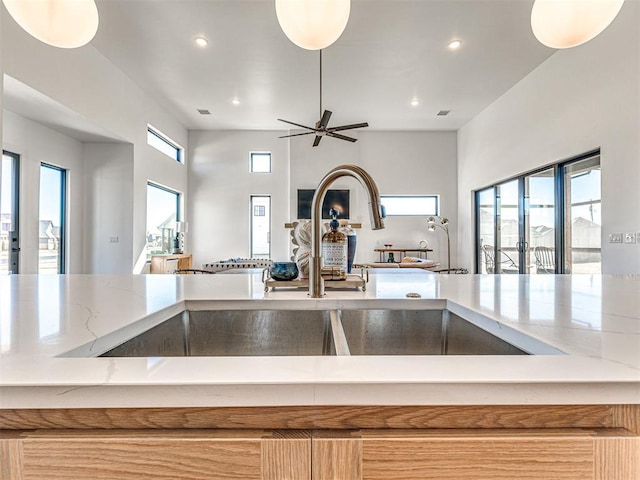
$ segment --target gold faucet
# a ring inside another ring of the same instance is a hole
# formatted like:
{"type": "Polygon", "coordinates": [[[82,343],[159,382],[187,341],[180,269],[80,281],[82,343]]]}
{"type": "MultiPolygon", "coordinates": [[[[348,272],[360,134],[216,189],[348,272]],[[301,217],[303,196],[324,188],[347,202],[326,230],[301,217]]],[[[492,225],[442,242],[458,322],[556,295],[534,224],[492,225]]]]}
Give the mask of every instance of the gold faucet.
{"type": "Polygon", "coordinates": [[[324,283],[321,276],[322,262],[321,237],[321,210],[325,195],[332,183],[339,177],[350,176],[359,181],[366,191],[369,197],[370,217],[372,230],[384,229],[384,214],[377,185],[371,176],[361,167],[354,165],[342,165],[335,168],[325,175],[316,189],[312,202],[311,215],[311,256],[309,266],[309,297],[314,298],[320,298],[324,296],[324,283]]]}

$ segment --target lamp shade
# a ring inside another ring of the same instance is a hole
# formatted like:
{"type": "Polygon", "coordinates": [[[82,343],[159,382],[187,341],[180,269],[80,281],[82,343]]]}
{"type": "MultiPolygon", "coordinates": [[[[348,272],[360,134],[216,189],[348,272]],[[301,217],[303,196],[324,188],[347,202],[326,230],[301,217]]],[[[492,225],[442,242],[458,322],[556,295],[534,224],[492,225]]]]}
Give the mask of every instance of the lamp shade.
{"type": "Polygon", "coordinates": [[[97,7],[94,0],[2,0],[5,6],[12,17],[24,30],[37,39],[52,46],[63,48],[75,48],[85,45],[96,35],[99,20],[97,7]]]}
{"type": "Polygon", "coordinates": [[[302,48],[310,50],[319,50],[327,47],[338,39],[346,27],[350,11],[350,0],[275,0],[276,13],[280,25],[284,33],[293,43],[302,48]]]}
{"type": "Polygon", "coordinates": [[[600,33],[614,20],[621,8],[624,0],[536,0],[533,6],[531,16],[531,24],[534,35],[541,43],[552,48],[561,49],[577,46],[590,40],[600,33]]]}

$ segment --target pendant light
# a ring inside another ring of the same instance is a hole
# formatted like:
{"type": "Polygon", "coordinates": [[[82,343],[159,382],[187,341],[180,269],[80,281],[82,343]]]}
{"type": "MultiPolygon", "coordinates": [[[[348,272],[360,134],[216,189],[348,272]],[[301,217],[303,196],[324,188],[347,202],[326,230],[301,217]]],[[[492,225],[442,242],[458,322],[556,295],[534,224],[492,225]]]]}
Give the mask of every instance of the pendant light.
{"type": "Polygon", "coordinates": [[[63,48],[76,48],[87,44],[96,34],[99,20],[97,7],[94,0],[2,0],[5,6],[12,17],[24,30],[37,39],[52,46],[63,48]]]}
{"type": "Polygon", "coordinates": [[[350,10],[350,0],[275,0],[276,13],[280,25],[285,34],[293,43],[302,48],[310,50],[318,50],[326,48],[337,40],[344,30],[348,21],[350,10]]]}
{"type": "Polygon", "coordinates": [[[531,24],[534,35],[541,43],[552,48],[561,49],[577,46],[590,40],[600,33],[614,20],[621,8],[624,0],[536,0],[533,6],[531,14],[531,24]]]}

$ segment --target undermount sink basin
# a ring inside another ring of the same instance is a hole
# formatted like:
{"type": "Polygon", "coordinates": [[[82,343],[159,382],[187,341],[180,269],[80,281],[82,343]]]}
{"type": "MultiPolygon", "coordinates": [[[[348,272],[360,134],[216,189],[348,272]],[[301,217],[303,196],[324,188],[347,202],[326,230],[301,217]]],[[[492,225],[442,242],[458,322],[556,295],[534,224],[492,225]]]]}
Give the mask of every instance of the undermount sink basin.
{"type": "Polygon", "coordinates": [[[205,356],[312,356],[335,355],[525,355],[524,351],[491,334],[446,310],[255,310],[186,311],[144,332],[103,354],[110,357],[205,356]]]}

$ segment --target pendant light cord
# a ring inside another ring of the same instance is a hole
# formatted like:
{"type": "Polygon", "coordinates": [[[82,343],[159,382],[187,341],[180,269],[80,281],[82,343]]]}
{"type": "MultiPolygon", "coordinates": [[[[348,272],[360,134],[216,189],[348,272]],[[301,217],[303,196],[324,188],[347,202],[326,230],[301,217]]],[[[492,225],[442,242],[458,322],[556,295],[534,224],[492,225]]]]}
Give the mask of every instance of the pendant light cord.
{"type": "Polygon", "coordinates": [[[322,110],[322,49],[320,49],[319,52],[320,78],[320,105],[319,118],[322,118],[323,111],[322,110]]]}

